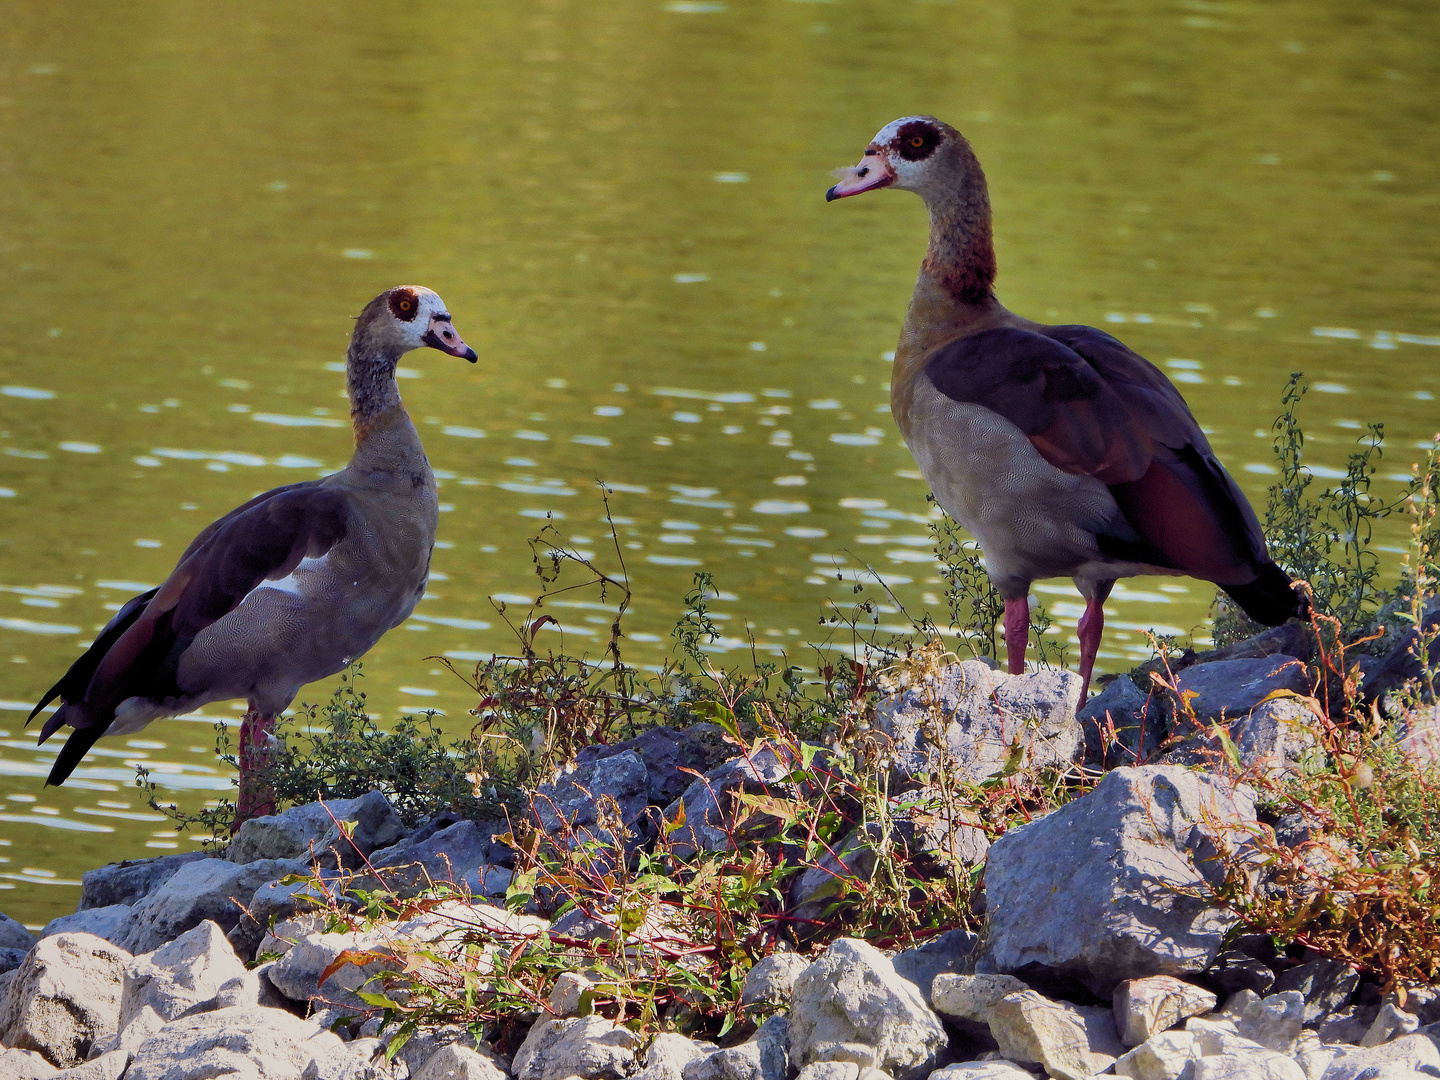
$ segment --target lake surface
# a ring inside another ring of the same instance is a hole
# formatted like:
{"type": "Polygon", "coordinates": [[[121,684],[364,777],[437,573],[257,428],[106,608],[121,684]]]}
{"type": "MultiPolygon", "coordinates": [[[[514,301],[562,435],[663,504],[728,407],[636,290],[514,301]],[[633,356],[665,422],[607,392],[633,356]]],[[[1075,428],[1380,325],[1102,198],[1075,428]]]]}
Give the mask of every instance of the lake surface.
{"type": "MultiPolygon", "coordinates": [[[[943,615],[923,485],[887,414],[888,361],[926,236],[920,201],[891,191],[826,206],[828,169],[853,163],[875,130],[896,116],[931,111],[969,135],[991,178],[1003,301],[1038,320],[1099,324],[1156,361],[1178,382],[1223,459],[1259,504],[1271,479],[1269,426],[1288,372],[1305,370],[1315,387],[1303,406],[1311,463],[1337,471],[1367,421],[1387,424],[1386,486],[1405,474],[1440,417],[1440,270],[1436,256],[1440,8],[1427,3],[682,0],[211,4],[12,2],[0,53],[0,691],[0,909],[33,925],[73,909],[80,873],[105,861],[194,847],[144,806],[132,784],[136,761],[190,806],[228,789],[207,718],[157,722],[136,738],[105,740],[61,790],[41,787],[55,744],[37,752],[23,716],[129,594],[162,580],[198,529],[256,492],[341,467],[351,448],[340,368],[352,318],[377,291],[405,281],[435,287],[481,358],[475,367],[428,350],[407,357],[401,387],[442,483],[440,539],[429,596],[365,660],[365,686],[378,713],[440,709],[459,730],[473,701],[429,656],[482,657],[513,641],[488,596],[521,610],[538,589],[526,541],[550,516],[565,541],[614,569],[595,481],[605,480],[635,598],[628,655],[657,663],[695,570],[715,574],[731,663],[748,643],[805,657],[828,602],[853,603],[849,581],[873,565],[909,612],[943,615]]],[[[1159,577],[1117,587],[1100,667],[1120,671],[1149,655],[1144,630],[1203,636],[1211,588],[1159,577]]],[[[539,640],[575,651],[602,647],[609,616],[581,601],[539,640]]],[[[1037,587],[1068,635],[1082,608],[1067,582],[1037,587]]]]}

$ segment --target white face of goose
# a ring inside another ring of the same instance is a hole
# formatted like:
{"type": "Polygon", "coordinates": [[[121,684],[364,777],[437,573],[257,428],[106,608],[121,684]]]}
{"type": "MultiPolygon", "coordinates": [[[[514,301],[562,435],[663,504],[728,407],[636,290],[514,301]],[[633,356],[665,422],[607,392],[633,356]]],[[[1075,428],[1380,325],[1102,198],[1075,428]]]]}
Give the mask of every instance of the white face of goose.
{"type": "Polygon", "coordinates": [[[828,202],[884,187],[894,187],[902,190],[919,191],[924,187],[929,168],[929,160],[948,137],[946,126],[933,117],[914,116],[895,120],[880,130],[866,149],[860,163],[853,167],[836,170],[835,174],[840,181],[825,193],[828,202]]]}
{"type": "Polygon", "coordinates": [[[453,326],[449,312],[438,294],[429,289],[418,286],[403,286],[390,290],[388,297],[388,306],[398,334],[407,349],[429,347],[476,363],[477,355],[461,338],[453,326]]]}

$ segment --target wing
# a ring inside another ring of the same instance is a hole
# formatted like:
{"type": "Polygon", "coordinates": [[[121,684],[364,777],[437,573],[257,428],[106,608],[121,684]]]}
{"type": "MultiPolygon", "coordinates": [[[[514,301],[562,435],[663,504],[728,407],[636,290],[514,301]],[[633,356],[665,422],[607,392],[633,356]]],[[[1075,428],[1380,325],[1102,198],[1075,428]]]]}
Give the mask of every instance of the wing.
{"type": "Polygon", "coordinates": [[[1068,473],[1092,476],[1106,484],[1140,542],[1129,535],[1099,535],[1101,552],[1113,558],[1147,562],[1216,582],[1245,583],[1254,579],[1257,566],[1268,559],[1257,519],[1247,500],[1217,460],[1179,392],[1158,369],[1108,334],[1086,326],[1057,326],[1038,332],[1006,327],[983,332],[942,346],[926,362],[925,373],[948,398],[989,408],[1017,426],[1047,462],[1068,473]]]}
{"type": "MultiPolygon", "coordinates": [[[[284,578],[306,557],[321,557],[345,536],[349,507],[345,494],[310,481],[265,493],[212,524],[191,544],[168,579],[158,589],[133,599],[44,699],[59,695],[66,704],[47,722],[41,742],[63,722],[80,729],[70,738],[89,746],[113,721],[116,705],[134,695],[159,701],[184,694],[175,677],[181,656],[198,633],[234,609],[263,581],[284,578]]],[[[50,783],[63,781],[52,773],[50,783]]]]}

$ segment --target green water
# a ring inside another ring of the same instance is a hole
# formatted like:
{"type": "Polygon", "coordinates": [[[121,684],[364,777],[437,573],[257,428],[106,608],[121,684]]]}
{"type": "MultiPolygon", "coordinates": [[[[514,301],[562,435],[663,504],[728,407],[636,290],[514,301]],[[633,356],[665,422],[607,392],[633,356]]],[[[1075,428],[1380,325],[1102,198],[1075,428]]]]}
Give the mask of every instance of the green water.
{"type": "MultiPolygon", "coordinates": [[[[444,485],[437,572],[417,615],[366,658],[366,684],[378,712],[437,707],[458,727],[472,701],[429,655],[476,656],[507,648],[507,632],[486,596],[535,596],[527,538],[551,511],[562,537],[610,567],[595,480],[607,480],[635,596],[630,655],[655,663],[694,570],[715,573],[731,661],[750,635],[768,651],[819,639],[824,602],[854,599],[833,570],[874,565],[910,612],[941,611],[922,486],[887,414],[887,361],[925,240],[919,200],[890,191],[826,206],[828,169],[853,163],[873,132],[895,116],[932,111],[973,140],[993,185],[1002,300],[1039,320],[1100,324],[1169,370],[1234,473],[1258,501],[1268,484],[1269,427],[1286,374],[1304,369],[1316,385],[1303,410],[1314,464],[1339,469],[1363,422],[1387,423],[1386,474],[1403,474],[1440,417],[1440,272],[1436,258],[1438,10],[1431,4],[833,0],[427,2],[94,4],[13,0],[0,42],[0,660],[0,909],[33,925],[72,909],[83,869],[191,844],[149,816],[131,785],[136,760],[191,804],[225,789],[208,720],[171,720],[100,749],[62,790],[41,787],[51,756],[21,730],[24,712],[132,590],[161,580],[197,529],[255,492],[341,466],[350,449],[339,373],[351,317],[380,289],[406,281],[436,288],[482,360],[475,368],[430,351],[407,358],[402,390],[444,485]]],[[[1101,666],[1116,670],[1147,654],[1143,630],[1184,633],[1203,625],[1211,590],[1179,579],[1140,579],[1116,590],[1101,666]]],[[[601,647],[606,611],[557,607],[569,650],[601,647]]],[[[1081,609],[1065,582],[1040,591],[1066,625],[1081,609]]]]}

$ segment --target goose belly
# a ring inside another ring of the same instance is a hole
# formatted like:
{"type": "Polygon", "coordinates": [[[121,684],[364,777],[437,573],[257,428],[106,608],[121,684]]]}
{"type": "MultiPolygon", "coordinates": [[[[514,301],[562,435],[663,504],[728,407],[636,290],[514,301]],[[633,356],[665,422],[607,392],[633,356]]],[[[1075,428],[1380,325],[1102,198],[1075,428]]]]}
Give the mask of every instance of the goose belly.
{"type": "Polygon", "coordinates": [[[984,406],[952,400],[923,378],[913,397],[907,443],[942,509],[976,537],[982,549],[987,570],[1007,599],[1023,596],[1032,580],[1070,575],[1102,558],[1094,534],[1121,513],[1106,486],[1092,477],[1063,472],[1046,462],[1018,427],[984,406]]]}

